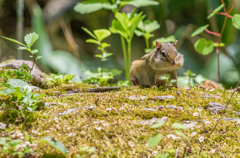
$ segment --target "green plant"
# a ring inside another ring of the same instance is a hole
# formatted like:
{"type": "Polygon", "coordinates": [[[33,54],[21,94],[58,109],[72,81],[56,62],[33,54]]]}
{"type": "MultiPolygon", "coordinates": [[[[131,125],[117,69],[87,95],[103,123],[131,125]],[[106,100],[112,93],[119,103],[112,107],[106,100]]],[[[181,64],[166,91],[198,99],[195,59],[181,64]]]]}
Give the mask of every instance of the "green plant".
{"type": "Polygon", "coordinates": [[[96,83],[100,85],[101,86],[107,85],[108,81],[111,79],[113,79],[113,76],[119,75],[121,72],[120,70],[116,69],[109,70],[107,69],[101,69],[100,67],[98,68],[93,71],[87,71],[84,73],[88,76],[87,79],[83,82],[90,83],[96,83]]]}
{"type": "Polygon", "coordinates": [[[12,140],[9,138],[1,137],[0,140],[0,146],[2,146],[2,151],[0,152],[7,154],[7,155],[16,156],[16,154],[19,158],[23,158],[25,154],[26,153],[30,153],[32,152],[32,148],[29,146],[23,146],[19,145],[24,141],[16,139],[12,140]]]}
{"type": "Polygon", "coordinates": [[[39,104],[42,100],[39,99],[42,95],[35,93],[32,92],[32,88],[25,82],[19,79],[8,79],[6,83],[4,85],[7,87],[1,91],[0,90],[0,94],[6,97],[5,101],[2,105],[6,107],[4,109],[8,111],[14,110],[18,110],[19,111],[21,116],[25,123],[25,125],[31,115],[36,109],[39,105],[39,104]]]}
{"type": "Polygon", "coordinates": [[[56,74],[54,74],[50,73],[50,76],[46,77],[46,82],[48,86],[57,86],[61,84],[62,83],[67,83],[72,80],[75,76],[76,75],[69,75],[71,74],[64,75],[60,74],[60,72],[56,74]]]}
{"type": "MultiPolygon", "coordinates": [[[[85,1],[77,4],[74,9],[78,12],[82,14],[91,13],[97,11],[101,9],[107,9],[111,10],[114,14],[115,18],[112,22],[112,26],[108,29],[113,33],[121,34],[120,35],[122,46],[125,65],[125,76],[130,86],[130,78],[129,73],[131,62],[131,44],[134,33],[137,28],[140,21],[142,21],[145,16],[142,12],[137,14],[135,9],[133,10],[131,14],[120,13],[120,9],[125,5],[133,5],[133,6],[138,8],[140,7],[154,5],[158,5],[159,3],[153,0],[144,1],[142,0],[133,0],[125,1],[115,0],[107,1],[109,0],[95,1],[87,0],[85,1]],[[127,43],[127,52],[126,50],[125,39],[127,43]]],[[[150,38],[148,35],[144,35],[149,39],[150,38]]],[[[150,33],[151,29],[150,30],[149,28],[148,33],[150,33]]]]}
{"type": "Polygon", "coordinates": [[[162,76],[158,79],[163,80],[166,82],[167,86],[171,86],[173,82],[174,84],[176,81],[176,79],[173,79],[169,80],[170,76],[169,74],[164,74],[164,76],[162,76]]]}
{"type": "MultiPolygon", "coordinates": [[[[91,148],[88,146],[84,147],[80,147],[80,154],[83,155],[87,152],[89,155],[90,153],[91,155],[92,151],[93,153],[96,148],[92,147],[91,148]]],[[[82,158],[80,155],[78,158],[82,158]]]]}
{"type": "Polygon", "coordinates": [[[151,22],[150,20],[146,20],[144,21],[140,21],[137,28],[139,28],[135,30],[135,34],[138,36],[143,36],[145,39],[146,44],[146,48],[147,50],[150,49],[149,46],[149,39],[155,35],[151,33],[153,32],[160,28],[160,26],[156,20],[155,20],[151,22]]]}
{"type": "MultiPolygon", "coordinates": [[[[186,128],[186,126],[177,122],[176,122],[172,124],[171,124],[168,122],[165,123],[165,121],[162,121],[152,125],[151,128],[158,128],[164,125],[164,123],[166,127],[169,128],[171,127],[177,129],[176,131],[175,129],[175,134],[176,134],[182,137],[186,140],[189,141],[190,139],[184,134],[180,131],[181,129],[185,130],[186,128]]],[[[161,141],[163,137],[163,135],[159,133],[156,133],[152,135],[148,140],[148,146],[151,147],[157,146],[161,141]]],[[[155,157],[161,158],[165,156],[167,158],[171,156],[167,153],[157,153],[159,154],[155,157]]]]}
{"type": "Polygon", "coordinates": [[[226,10],[225,3],[222,1],[224,0],[220,0],[222,4],[215,9],[214,10],[211,14],[207,17],[208,19],[217,14],[225,16],[223,24],[220,33],[218,33],[210,31],[207,29],[209,25],[208,24],[199,28],[194,32],[193,32],[191,36],[193,37],[201,33],[205,30],[207,33],[218,37],[217,43],[210,40],[206,40],[205,38],[201,38],[195,42],[194,47],[197,52],[201,54],[206,55],[210,54],[214,49],[215,47],[218,59],[218,84],[220,81],[220,64],[219,53],[220,47],[224,47],[226,45],[220,41],[222,41],[222,39],[223,33],[225,29],[226,23],[228,18],[232,19],[232,24],[235,28],[240,29],[240,14],[234,14],[232,17],[230,14],[237,0],[234,0],[234,2],[232,4],[230,0],[228,3],[228,7],[226,10]],[[224,12],[218,12],[223,9],[224,12]]]}
{"type": "Polygon", "coordinates": [[[87,39],[86,42],[89,43],[93,43],[98,45],[99,46],[98,48],[101,52],[101,54],[98,54],[94,56],[101,59],[101,66],[93,71],[94,72],[87,71],[84,73],[88,76],[86,82],[91,83],[97,83],[101,85],[106,85],[109,79],[113,79],[113,76],[117,75],[121,73],[121,71],[119,70],[114,69],[114,70],[103,69],[103,65],[104,61],[107,61],[107,57],[111,56],[113,54],[111,53],[106,52],[105,48],[110,47],[111,45],[105,42],[103,42],[101,41],[111,35],[111,32],[105,29],[98,29],[93,31],[93,33],[87,29],[83,27],[81,28],[90,35],[94,39],[87,39]]]}
{"type": "Polygon", "coordinates": [[[63,154],[68,155],[68,151],[64,145],[59,141],[54,139],[55,138],[50,137],[46,137],[42,140],[45,140],[43,141],[51,145],[56,149],[63,153],[63,154]]]}
{"type": "Polygon", "coordinates": [[[5,82],[9,79],[11,78],[12,79],[21,79],[25,81],[26,82],[31,83],[32,81],[32,77],[30,73],[29,74],[29,69],[27,65],[24,64],[20,66],[19,69],[15,70],[8,70],[7,72],[4,70],[0,72],[1,76],[0,77],[0,82],[4,83],[5,82]]]}
{"type": "Polygon", "coordinates": [[[31,48],[32,46],[36,41],[39,37],[40,36],[36,33],[35,32],[27,34],[24,38],[24,40],[26,44],[26,45],[16,40],[9,38],[1,36],[3,38],[16,43],[22,45],[22,46],[17,49],[25,50],[29,51],[31,55],[30,56],[32,59],[33,57],[33,64],[31,69],[30,70],[30,74],[32,70],[36,61],[42,57],[40,56],[35,56],[34,54],[38,53],[38,50],[36,49],[32,50],[31,48]]]}

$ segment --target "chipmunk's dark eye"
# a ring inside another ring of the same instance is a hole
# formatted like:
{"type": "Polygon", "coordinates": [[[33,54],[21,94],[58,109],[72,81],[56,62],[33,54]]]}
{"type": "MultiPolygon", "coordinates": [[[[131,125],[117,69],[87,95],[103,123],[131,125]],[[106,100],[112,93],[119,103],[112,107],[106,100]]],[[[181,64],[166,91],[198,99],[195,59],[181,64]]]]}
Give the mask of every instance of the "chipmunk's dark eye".
{"type": "Polygon", "coordinates": [[[166,56],[165,52],[161,52],[162,56],[165,57],[166,57],[166,56]]]}

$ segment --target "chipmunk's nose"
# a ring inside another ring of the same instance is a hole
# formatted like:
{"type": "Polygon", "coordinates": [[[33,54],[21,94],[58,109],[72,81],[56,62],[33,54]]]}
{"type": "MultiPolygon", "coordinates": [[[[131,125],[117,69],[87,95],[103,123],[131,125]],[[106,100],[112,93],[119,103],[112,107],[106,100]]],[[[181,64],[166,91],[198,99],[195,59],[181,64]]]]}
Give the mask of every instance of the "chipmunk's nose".
{"type": "Polygon", "coordinates": [[[172,60],[172,64],[174,67],[175,64],[175,60],[172,60]]]}

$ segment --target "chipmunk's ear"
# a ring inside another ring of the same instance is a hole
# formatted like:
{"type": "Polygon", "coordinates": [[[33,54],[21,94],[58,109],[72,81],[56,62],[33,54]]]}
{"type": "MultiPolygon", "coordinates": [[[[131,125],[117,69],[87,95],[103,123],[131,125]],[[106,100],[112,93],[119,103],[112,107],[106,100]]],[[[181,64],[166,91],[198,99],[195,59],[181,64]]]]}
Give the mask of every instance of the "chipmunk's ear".
{"type": "Polygon", "coordinates": [[[173,44],[174,47],[176,47],[178,40],[176,40],[173,44]]]}
{"type": "Polygon", "coordinates": [[[159,50],[161,46],[161,42],[160,44],[157,40],[156,43],[156,48],[159,50]]]}

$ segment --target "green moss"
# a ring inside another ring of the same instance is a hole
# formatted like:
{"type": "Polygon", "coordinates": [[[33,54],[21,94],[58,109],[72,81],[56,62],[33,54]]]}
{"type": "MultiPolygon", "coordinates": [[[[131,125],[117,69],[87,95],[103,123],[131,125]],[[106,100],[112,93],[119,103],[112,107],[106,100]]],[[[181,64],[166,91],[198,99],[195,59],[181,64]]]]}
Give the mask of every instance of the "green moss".
{"type": "MultiPolygon", "coordinates": [[[[163,153],[168,153],[174,157],[177,147],[181,156],[184,152],[186,144],[183,138],[174,140],[165,136],[169,134],[175,134],[175,130],[169,126],[165,126],[155,129],[146,124],[139,124],[140,121],[153,119],[153,117],[158,118],[167,117],[167,121],[171,123],[178,122],[184,123],[186,121],[199,121],[193,129],[188,128],[182,132],[189,137],[191,141],[187,143],[191,148],[191,153],[188,153],[188,157],[220,157],[222,153],[229,157],[237,157],[239,152],[240,133],[237,123],[233,121],[229,122],[221,121],[207,143],[205,145],[201,156],[198,156],[200,144],[198,138],[209,133],[220,114],[214,115],[205,109],[208,102],[216,102],[225,105],[232,93],[225,90],[205,91],[196,87],[189,91],[183,87],[176,89],[158,88],[154,89],[150,88],[140,88],[138,87],[124,88],[118,91],[113,91],[101,93],[90,93],[85,91],[89,88],[94,88],[94,85],[72,83],[74,84],[63,84],[57,87],[42,90],[40,93],[45,95],[42,99],[46,102],[54,102],[58,104],[40,109],[34,113],[29,121],[28,129],[23,127],[23,122],[15,123],[14,118],[19,117],[17,112],[5,113],[1,110],[0,121],[8,124],[8,128],[1,132],[9,132],[14,129],[18,129],[24,134],[25,132],[34,137],[34,142],[38,142],[38,146],[35,152],[41,157],[65,157],[62,154],[51,146],[43,142],[42,139],[47,136],[51,136],[63,143],[69,151],[68,157],[79,157],[77,156],[88,157],[92,156],[99,157],[153,157],[152,152],[157,151],[163,153]],[[158,146],[151,148],[147,147],[146,144],[149,137],[156,132],[163,133],[164,137],[158,146]],[[159,95],[173,95],[176,99],[160,101],[158,100],[152,100],[152,98],[159,95]],[[178,109],[169,109],[165,108],[161,110],[157,109],[160,105],[164,106],[171,105],[181,106],[184,110],[178,109]],[[81,151],[80,147],[96,147],[95,151],[91,153],[81,151]],[[65,111],[71,108],[78,108],[75,112],[60,116],[56,115],[65,111]],[[61,96],[61,94],[66,94],[66,91],[74,91],[75,88],[81,91],[76,95],[71,95],[61,96]],[[221,97],[213,97],[205,98],[201,96],[207,93],[221,97]],[[96,106],[91,111],[84,108],[86,106],[96,106]],[[141,100],[130,100],[129,96],[135,96],[141,100]],[[207,120],[212,122],[207,125],[200,120],[207,120]],[[152,111],[144,110],[144,108],[152,108],[157,111],[152,111]],[[193,116],[194,112],[199,112],[199,116],[193,116]],[[128,142],[133,142],[134,146],[130,147],[128,142]],[[197,132],[196,136],[192,136],[192,132],[197,132]],[[180,91],[180,96],[175,92],[180,91]],[[15,117],[10,118],[10,114],[15,117]],[[57,116],[58,121],[54,120],[57,116]],[[35,132],[27,133],[34,130],[35,132]],[[146,98],[140,97],[144,95],[146,98]],[[212,152],[213,149],[217,151],[212,152]]],[[[228,110],[223,117],[233,117],[237,118],[231,110],[239,111],[240,95],[235,93],[228,110]]]]}

